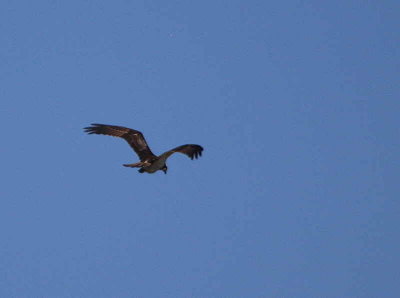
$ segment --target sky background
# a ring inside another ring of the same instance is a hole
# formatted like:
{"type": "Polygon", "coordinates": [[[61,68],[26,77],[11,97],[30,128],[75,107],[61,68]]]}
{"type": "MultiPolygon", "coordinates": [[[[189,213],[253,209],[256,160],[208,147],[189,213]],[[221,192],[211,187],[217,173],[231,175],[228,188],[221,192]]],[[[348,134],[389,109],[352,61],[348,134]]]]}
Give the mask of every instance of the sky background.
{"type": "Polygon", "coordinates": [[[364,1],[358,0],[310,1],[161,1],[0,1],[0,122],[2,129],[0,164],[0,297],[364,297],[400,297],[399,223],[400,207],[399,201],[400,23],[400,1],[364,1]],[[105,136],[86,136],[81,129],[91,123],[122,125],[142,131],[153,151],[159,154],[178,145],[189,143],[201,144],[205,148],[203,157],[195,161],[177,153],[168,160],[169,173],[142,174],[120,165],[138,160],[125,141],[105,136]]]}

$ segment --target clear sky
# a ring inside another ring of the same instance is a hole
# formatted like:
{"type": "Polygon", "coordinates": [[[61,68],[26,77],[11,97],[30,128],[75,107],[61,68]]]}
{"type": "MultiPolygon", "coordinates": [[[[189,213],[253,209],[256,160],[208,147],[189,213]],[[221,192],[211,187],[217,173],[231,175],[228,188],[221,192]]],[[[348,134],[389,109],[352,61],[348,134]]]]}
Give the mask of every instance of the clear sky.
{"type": "Polygon", "coordinates": [[[182,1],[125,1],[5,1],[0,2],[0,122],[2,127],[0,187],[0,297],[376,297],[400,297],[399,223],[399,205],[400,20],[400,1],[339,0],[335,1],[182,1]],[[142,131],[154,152],[159,153],[185,143],[201,144],[205,148],[203,157],[195,161],[177,153],[168,160],[169,173],[142,174],[121,164],[137,162],[137,157],[123,140],[106,136],[84,135],[82,128],[92,123],[123,125],[142,131]]]}

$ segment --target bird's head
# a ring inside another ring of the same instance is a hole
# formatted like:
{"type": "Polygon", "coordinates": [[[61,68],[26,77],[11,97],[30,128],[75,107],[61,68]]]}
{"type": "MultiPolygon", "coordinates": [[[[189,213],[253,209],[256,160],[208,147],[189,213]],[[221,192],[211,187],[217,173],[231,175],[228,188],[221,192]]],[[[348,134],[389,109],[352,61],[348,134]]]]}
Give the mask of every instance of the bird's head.
{"type": "Polygon", "coordinates": [[[165,165],[164,166],[161,170],[166,174],[167,174],[168,167],[165,165]]]}

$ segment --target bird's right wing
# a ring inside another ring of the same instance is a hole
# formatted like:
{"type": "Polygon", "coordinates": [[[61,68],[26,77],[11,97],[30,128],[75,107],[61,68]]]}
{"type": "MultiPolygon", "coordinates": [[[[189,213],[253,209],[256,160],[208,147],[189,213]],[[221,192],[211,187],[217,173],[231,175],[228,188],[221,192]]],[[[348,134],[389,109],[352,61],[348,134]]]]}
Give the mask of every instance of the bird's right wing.
{"type": "Polygon", "coordinates": [[[124,127],[120,126],[109,125],[99,124],[91,124],[92,126],[84,128],[85,132],[89,134],[100,134],[118,137],[122,138],[127,141],[130,146],[132,147],[139,157],[141,161],[143,161],[149,158],[155,157],[155,156],[150,149],[142,133],[139,131],[124,127]]]}
{"type": "Polygon", "coordinates": [[[198,157],[202,155],[203,147],[199,145],[193,144],[185,144],[187,145],[182,145],[177,147],[162,154],[165,158],[167,158],[171,155],[177,152],[180,153],[187,155],[190,159],[197,159],[198,157]]]}

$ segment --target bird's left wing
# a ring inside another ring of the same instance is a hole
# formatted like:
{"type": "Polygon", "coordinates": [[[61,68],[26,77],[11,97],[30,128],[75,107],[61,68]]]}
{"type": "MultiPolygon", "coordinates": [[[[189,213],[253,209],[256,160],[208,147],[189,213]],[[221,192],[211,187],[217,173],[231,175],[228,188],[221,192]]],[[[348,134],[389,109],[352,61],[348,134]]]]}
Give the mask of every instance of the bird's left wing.
{"type": "Polygon", "coordinates": [[[100,134],[118,137],[122,138],[128,142],[128,143],[134,150],[138,155],[141,161],[142,161],[155,156],[150,149],[143,135],[140,131],[120,126],[109,125],[101,124],[92,124],[92,126],[84,128],[88,134],[100,134]]]}

